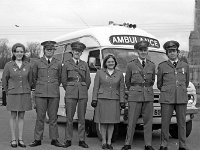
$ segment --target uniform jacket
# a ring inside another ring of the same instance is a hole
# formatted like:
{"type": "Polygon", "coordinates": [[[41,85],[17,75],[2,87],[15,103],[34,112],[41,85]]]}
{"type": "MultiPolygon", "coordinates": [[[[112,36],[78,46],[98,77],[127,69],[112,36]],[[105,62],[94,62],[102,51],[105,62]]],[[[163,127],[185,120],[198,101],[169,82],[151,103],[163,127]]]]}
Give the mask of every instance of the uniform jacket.
{"type": "Polygon", "coordinates": [[[62,82],[63,88],[64,88],[66,92],[65,93],[65,98],[70,98],[83,99],[88,98],[88,91],[91,81],[89,68],[87,63],[81,60],[80,60],[78,65],[76,65],[73,59],[69,59],[71,60],[66,61],[64,65],[63,64],[62,73],[62,82]],[[71,78],[77,79],[77,81],[69,81],[70,77],[71,78]]]}
{"type": "Polygon", "coordinates": [[[149,60],[146,60],[146,63],[144,69],[142,66],[139,60],[137,59],[135,59],[129,63],[128,64],[125,77],[125,81],[127,88],[129,91],[128,101],[144,102],[145,101],[154,101],[153,87],[152,87],[155,81],[155,64],[149,60]],[[151,85],[152,86],[147,87],[136,85],[133,86],[133,84],[138,84],[147,83],[151,85]]]}
{"type": "Polygon", "coordinates": [[[22,62],[22,66],[19,68],[15,61],[11,61],[5,64],[2,80],[3,89],[6,91],[7,94],[16,94],[29,93],[31,92],[32,80],[32,69],[30,63],[29,63],[25,61],[22,62]]]}
{"type": "Polygon", "coordinates": [[[122,72],[116,69],[114,71],[112,75],[109,75],[109,74],[106,69],[100,69],[102,70],[98,70],[95,77],[94,82],[93,92],[93,96],[92,100],[98,100],[99,98],[103,98],[108,100],[112,99],[116,100],[120,100],[120,102],[124,102],[124,88],[125,86],[124,81],[124,77],[122,72]]]}
{"type": "Polygon", "coordinates": [[[186,63],[182,61],[178,61],[176,68],[175,68],[173,64],[168,60],[163,62],[158,65],[157,84],[158,89],[161,91],[160,99],[160,103],[187,103],[188,99],[187,94],[187,88],[189,84],[189,65],[186,63]]]}
{"type": "Polygon", "coordinates": [[[60,86],[61,80],[61,71],[62,67],[60,61],[54,58],[53,57],[49,65],[45,57],[43,57],[38,60],[38,61],[34,63],[33,70],[33,78],[35,90],[35,96],[42,97],[60,97],[59,84],[60,86]]]}

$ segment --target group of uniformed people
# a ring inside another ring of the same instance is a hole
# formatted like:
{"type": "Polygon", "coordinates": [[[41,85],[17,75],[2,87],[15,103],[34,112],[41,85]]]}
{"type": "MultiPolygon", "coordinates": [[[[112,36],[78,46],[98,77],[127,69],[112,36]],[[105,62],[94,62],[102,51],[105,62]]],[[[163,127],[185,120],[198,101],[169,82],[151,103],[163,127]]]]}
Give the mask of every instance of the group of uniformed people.
{"type": "MultiPolygon", "coordinates": [[[[77,106],[78,123],[79,146],[86,148],[90,147],[85,143],[85,116],[88,98],[88,91],[91,81],[88,64],[80,59],[83,51],[86,47],[83,43],[75,42],[71,44],[73,57],[62,65],[61,62],[53,57],[55,49],[56,42],[52,41],[46,41],[40,44],[43,46],[44,56],[37,61],[32,68],[24,59],[25,49],[23,45],[18,43],[14,45],[12,50],[14,58],[9,62],[5,66],[2,83],[7,95],[7,108],[11,113],[10,125],[12,136],[11,147],[26,147],[22,138],[23,122],[25,111],[31,110],[31,103],[29,102],[31,89],[35,89],[35,100],[37,116],[34,134],[34,140],[29,146],[33,147],[41,145],[43,137],[45,116],[47,111],[49,118],[49,136],[51,140],[51,145],[67,148],[72,145],[73,131],[73,119],[77,106]],[[58,140],[57,112],[59,106],[60,96],[59,87],[61,82],[65,90],[66,122],[65,142],[62,145],[58,140]],[[16,117],[18,114],[19,134],[18,143],[16,140],[15,133],[16,117]]],[[[111,139],[115,123],[119,123],[120,111],[120,106],[123,110],[125,107],[124,94],[125,84],[129,92],[128,95],[128,124],[125,144],[121,150],[126,150],[131,149],[136,123],[141,114],[144,122],[144,134],[145,150],[155,150],[152,146],[152,132],[153,104],[154,98],[153,87],[155,80],[155,64],[147,59],[148,53],[149,42],[145,41],[141,41],[134,45],[134,49],[138,49],[138,58],[128,63],[124,80],[123,74],[120,70],[116,69],[117,63],[116,58],[112,55],[108,55],[104,60],[102,69],[97,71],[94,84],[93,93],[93,98],[91,104],[95,109],[94,121],[100,123],[102,132],[102,149],[113,149],[111,143],[111,139]]],[[[161,141],[160,150],[167,150],[169,138],[169,126],[174,109],[176,112],[178,127],[179,150],[186,150],[186,124],[185,119],[187,103],[187,87],[189,83],[189,68],[187,63],[183,62],[178,59],[179,52],[179,43],[176,41],[168,41],[163,46],[169,59],[163,62],[158,65],[157,80],[157,87],[161,92],[160,96],[162,123],[161,134],[161,141]]]]}

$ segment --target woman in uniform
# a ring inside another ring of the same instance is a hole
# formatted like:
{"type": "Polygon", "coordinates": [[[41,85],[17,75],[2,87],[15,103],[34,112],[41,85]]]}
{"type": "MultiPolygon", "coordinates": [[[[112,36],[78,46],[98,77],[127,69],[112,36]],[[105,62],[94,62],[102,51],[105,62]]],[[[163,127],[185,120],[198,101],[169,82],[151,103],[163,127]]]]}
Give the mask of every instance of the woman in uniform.
{"type": "Polygon", "coordinates": [[[102,149],[113,149],[113,148],[111,144],[111,140],[114,128],[114,124],[119,123],[120,121],[120,105],[123,109],[125,107],[124,98],[124,78],[123,74],[120,70],[116,69],[117,63],[116,59],[113,55],[110,55],[106,56],[103,62],[103,69],[97,71],[94,82],[93,95],[92,104],[91,102],[92,107],[96,107],[95,109],[95,113],[94,120],[96,123],[100,123],[100,127],[102,138],[102,149]],[[106,137],[107,134],[107,139],[106,137]]]}
{"type": "Polygon", "coordinates": [[[13,45],[12,50],[13,55],[12,57],[12,61],[9,62],[5,64],[2,80],[2,84],[7,96],[7,106],[6,106],[8,111],[11,111],[10,125],[11,131],[12,140],[11,141],[11,147],[17,147],[17,145],[21,147],[26,147],[26,145],[24,144],[22,136],[23,134],[24,119],[25,111],[28,111],[32,109],[31,98],[31,94],[32,77],[32,73],[30,63],[28,63],[25,59],[25,47],[22,43],[17,43],[13,45]],[[17,121],[18,121],[18,126],[19,132],[18,137],[18,141],[17,143],[15,133],[17,121]]]}

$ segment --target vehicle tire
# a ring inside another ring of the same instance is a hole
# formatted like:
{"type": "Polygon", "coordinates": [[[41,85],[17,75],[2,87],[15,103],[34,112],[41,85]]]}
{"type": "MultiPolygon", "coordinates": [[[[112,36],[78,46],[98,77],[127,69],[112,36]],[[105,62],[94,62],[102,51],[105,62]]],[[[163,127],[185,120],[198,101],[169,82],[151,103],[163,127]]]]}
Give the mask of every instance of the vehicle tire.
{"type": "MultiPolygon", "coordinates": [[[[169,130],[169,132],[171,136],[172,137],[176,139],[178,139],[178,125],[176,124],[171,124],[169,130]]],[[[190,137],[189,136],[192,130],[192,120],[191,120],[187,122],[186,123],[186,137],[190,137]]]]}
{"type": "Polygon", "coordinates": [[[96,123],[93,122],[95,121],[92,121],[86,120],[86,124],[85,122],[86,126],[85,128],[86,132],[86,136],[89,137],[97,137],[96,128],[96,123]]]}

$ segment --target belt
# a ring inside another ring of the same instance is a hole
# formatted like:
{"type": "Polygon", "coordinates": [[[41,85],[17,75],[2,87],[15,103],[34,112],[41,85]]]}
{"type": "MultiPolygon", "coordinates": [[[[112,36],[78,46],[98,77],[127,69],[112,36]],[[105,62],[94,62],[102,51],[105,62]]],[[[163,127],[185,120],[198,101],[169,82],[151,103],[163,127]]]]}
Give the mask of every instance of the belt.
{"type": "Polygon", "coordinates": [[[148,82],[143,82],[145,83],[131,83],[131,86],[135,86],[148,87],[152,86],[152,83],[148,82]]]}
{"type": "Polygon", "coordinates": [[[67,77],[67,82],[85,82],[82,78],[74,77],[69,77],[68,79],[67,77]]]}

